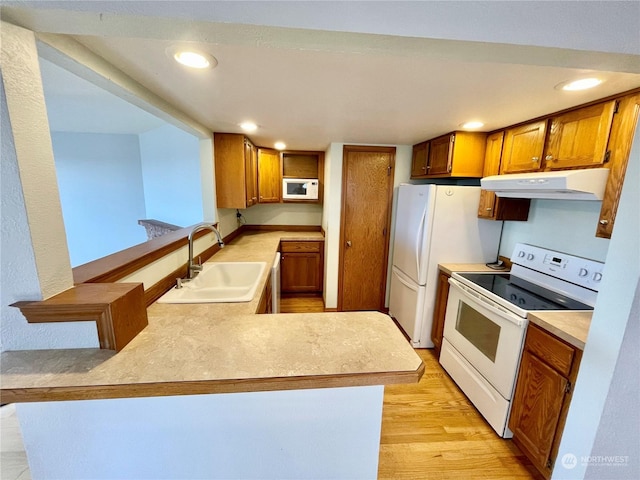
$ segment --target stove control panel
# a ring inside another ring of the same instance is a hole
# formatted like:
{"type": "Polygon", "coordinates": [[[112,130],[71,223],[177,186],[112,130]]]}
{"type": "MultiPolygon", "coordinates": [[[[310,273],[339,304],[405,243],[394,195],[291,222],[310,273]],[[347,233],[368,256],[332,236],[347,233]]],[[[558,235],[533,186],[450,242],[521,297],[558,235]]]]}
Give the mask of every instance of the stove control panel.
{"type": "Polygon", "coordinates": [[[604,263],[564,253],[554,251],[526,244],[517,243],[511,258],[513,263],[592,290],[598,291],[602,278],[602,271],[604,267],[604,263]]]}

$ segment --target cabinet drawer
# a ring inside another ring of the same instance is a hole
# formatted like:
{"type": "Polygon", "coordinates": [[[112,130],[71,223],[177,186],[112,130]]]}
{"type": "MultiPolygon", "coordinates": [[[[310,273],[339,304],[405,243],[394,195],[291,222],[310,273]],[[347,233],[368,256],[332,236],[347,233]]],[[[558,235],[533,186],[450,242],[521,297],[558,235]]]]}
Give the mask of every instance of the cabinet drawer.
{"type": "Polygon", "coordinates": [[[281,252],[286,253],[317,253],[321,251],[321,242],[317,241],[281,241],[281,252]]]}
{"type": "Polygon", "coordinates": [[[534,325],[530,324],[527,334],[526,343],[526,348],[532,353],[544,361],[550,366],[565,376],[569,376],[575,354],[574,348],[534,325]]]}

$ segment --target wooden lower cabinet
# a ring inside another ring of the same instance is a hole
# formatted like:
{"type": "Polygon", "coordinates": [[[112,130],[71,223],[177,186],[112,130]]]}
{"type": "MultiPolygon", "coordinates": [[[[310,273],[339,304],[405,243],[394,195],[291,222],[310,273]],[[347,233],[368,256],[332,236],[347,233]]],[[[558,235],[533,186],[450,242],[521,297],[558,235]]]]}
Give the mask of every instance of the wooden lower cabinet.
{"type": "Polygon", "coordinates": [[[271,279],[271,275],[269,275],[260,300],[258,308],[256,313],[261,314],[268,314],[273,313],[273,308],[272,291],[273,287],[271,279]]]}
{"type": "Polygon", "coordinates": [[[433,321],[432,325],[431,338],[438,357],[440,353],[442,343],[447,303],[449,291],[449,285],[448,281],[451,275],[441,270],[439,272],[436,297],[436,301],[434,309],[433,321]]]}
{"type": "Polygon", "coordinates": [[[515,390],[509,426],[513,433],[513,441],[522,451],[545,478],[550,478],[558,451],[575,382],[582,354],[580,350],[533,324],[529,324],[526,337],[518,378],[515,390]]]}
{"type": "Polygon", "coordinates": [[[323,288],[323,272],[324,268],[323,261],[324,242],[320,241],[281,241],[281,291],[284,293],[311,293],[322,292],[323,288]]]}

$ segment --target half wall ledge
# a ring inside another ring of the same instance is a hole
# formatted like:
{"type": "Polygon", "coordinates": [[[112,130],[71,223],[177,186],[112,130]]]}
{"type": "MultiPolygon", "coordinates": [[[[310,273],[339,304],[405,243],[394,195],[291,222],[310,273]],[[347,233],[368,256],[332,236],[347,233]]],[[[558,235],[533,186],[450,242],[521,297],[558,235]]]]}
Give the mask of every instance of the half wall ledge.
{"type": "Polygon", "coordinates": [[[18,307],[29,323],[40,323],[82,321],[95,321],[101,349],[120,351],[139,333],[148,325],[143,283],[87,283],[76,285],[72,288],[43,301],[22,301],[14,303],[10,306],[18,307]]]}

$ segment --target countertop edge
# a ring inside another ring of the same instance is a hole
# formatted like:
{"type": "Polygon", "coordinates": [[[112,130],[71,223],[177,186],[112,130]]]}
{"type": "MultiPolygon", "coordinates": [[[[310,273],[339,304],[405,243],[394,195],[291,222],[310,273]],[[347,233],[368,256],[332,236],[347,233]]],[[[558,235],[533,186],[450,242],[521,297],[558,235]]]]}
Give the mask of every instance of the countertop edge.
{"type": "MultiPolygon", "coordinates": [[[[584,340],[582,340],[562,327],[562,325],[556,325],[549,320],[542,318],[535,313],[531,313],[528,318],[529,322],[534,324],[551,334],[578,349],[584,351],[586,339],[591,321],[585,319],[583,323],[580,327],[584,330],[583,334],[584,340]]],[[[560,316],[564,312],[560,312],[556,315],[560,316]]]]}
{"type": "Polygon", "coordinates": [[[315,375],[288,377],[275,377],[256,379],[233,379],[131,384],[84,386],[18,388],[14,389],[0,389],[0,398],[2,403],[85,400],[188,395],[231,393],[277,391],[284,390],[330,388],[417,383],[425,372],[425,364],[421,361],[417,369],[413,371],[379,372],[315,375]]]}

